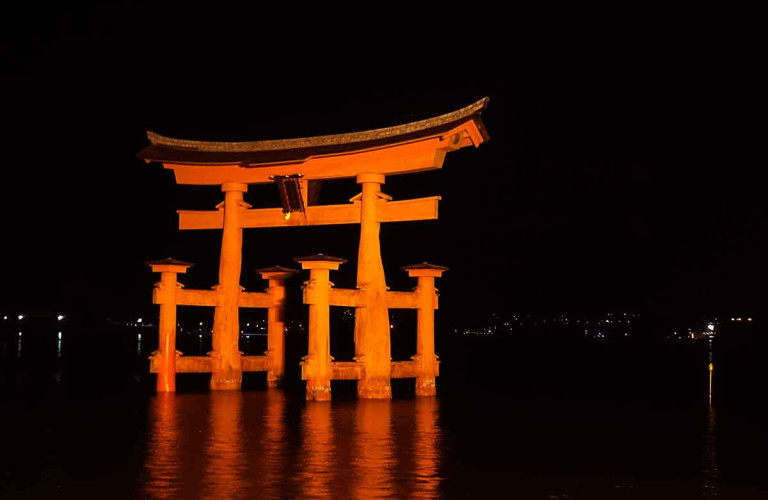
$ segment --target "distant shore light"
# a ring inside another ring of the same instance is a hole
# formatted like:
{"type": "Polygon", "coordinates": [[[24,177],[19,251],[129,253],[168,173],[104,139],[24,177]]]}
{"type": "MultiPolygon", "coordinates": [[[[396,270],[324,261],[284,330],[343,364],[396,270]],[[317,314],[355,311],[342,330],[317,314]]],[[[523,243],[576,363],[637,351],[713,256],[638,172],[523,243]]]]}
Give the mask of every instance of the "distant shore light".
{"type": "Polygon", "coordinates": [[[60,315],[57,316],[57,320],[59,321],[63,320],[65,316],[60,314],[60,315]]]}
{"type": "Polygon", "coordinates": [[[24,319],[24,315],[20,314],[19,316],[18,314],[18,320],[22,320],[24,319]]]}

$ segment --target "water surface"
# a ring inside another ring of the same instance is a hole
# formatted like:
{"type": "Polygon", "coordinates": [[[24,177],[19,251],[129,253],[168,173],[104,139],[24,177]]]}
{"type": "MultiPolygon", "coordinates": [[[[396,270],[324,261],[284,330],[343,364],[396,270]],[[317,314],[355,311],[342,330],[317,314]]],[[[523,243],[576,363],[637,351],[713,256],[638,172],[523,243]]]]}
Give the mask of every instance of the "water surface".
{"type": "Polygon", "coordinates": [[[244,392],[208,393],[204,378],[186,378],[177,395],[154,395],[151,375],[146,373],[147,335],[139,346],[136,332],[105,338],[95,335],[40,331],[2,334],[0,394],[3,402],[0,425],[4,432],[0,470],[0,497],[12,498],[488,498],[646,499],[651,498],[765,498],[768,436],[760,394],[765,380],[759,343],[739,345],[725,341],[714,344],[715,378],[713,399],[708,394],[709,347],[703,343],[651,344],[574,344],[528,343],[518,340],[442,341],[443,364],[438,398],[414,398],[410,380],[397,383],[393,401],[356,401],[351,385],[336,384],[332,403],[304,403],[300,383],[282,391],[265,389],[259,377],[249,379],[244,392]],[[113,358],[97,356],[102,350],[87,347],[101,337],[113,358]]]}

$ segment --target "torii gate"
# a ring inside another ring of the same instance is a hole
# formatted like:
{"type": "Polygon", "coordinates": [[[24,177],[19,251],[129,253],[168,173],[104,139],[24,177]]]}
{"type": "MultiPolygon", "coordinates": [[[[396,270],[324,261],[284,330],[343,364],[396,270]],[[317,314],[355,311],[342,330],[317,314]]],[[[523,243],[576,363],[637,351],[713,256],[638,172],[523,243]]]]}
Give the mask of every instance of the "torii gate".
{"type": "MultiPolygon", "coordinates": [[[[355,359],[358,365],[358,396],[362,398],[390,398],[392,369],[388,307],[421,307],[432,298],[422,294],[412,300],[402,292],[388,292],[381,258],[379,232],[381,223],[437,219],[439,196],[399,201],[394,201],[380,190],[387,175],[415,173],[441,168],[447,153],[471,145],[476,147],[489,138],[480,117],[489,99],[484,98],[462,109],[433,118],[391,127],[353,133],[291,139],[248,142],[215,142],[172,139],[148,131],[150,144],[137,155],[148,162],[159,162],[173,171],[178,185],[220,185],[226,199],[212,211],[179,211],[179,229],[223,229],[218,283],[212,291],[184,291],[205,293],[207,298],[185,303],[214,306],[213,347],[210,364],[212,390],[236,390],[241,388],[243,361],[238,349],[239,329],[239,306],[270,307],[270,299],[241,291],[242,228],[345,224],[360,224],[361,229],[357,268],[357,287],[345,303],[355,308],[355,359]],[[354,177],[363,189],[348,205],[310,205],[308,197],[308,182],[354,177]],[[281,192],[282,208],[253,209],[242,200],[249,184],[277,183],[281,192]]],[[[174,276],[164,278],[176,288],[175,273],[185,271],[189,264],[167,261],[151,263],[154,270],[174,276]]],[[[409,274],[435,279],[445,268],[412,266],[409,274]]],[[[159,366],[170,366],[175,355],[175,345],[161,345],[159,366]]],[[[431,388],[425,387],[422,393],[434,393],[434,378],[432,374],[431,388]]],[[[301,263],[307,269],[313,269],[311,259],[301,263]]]]}

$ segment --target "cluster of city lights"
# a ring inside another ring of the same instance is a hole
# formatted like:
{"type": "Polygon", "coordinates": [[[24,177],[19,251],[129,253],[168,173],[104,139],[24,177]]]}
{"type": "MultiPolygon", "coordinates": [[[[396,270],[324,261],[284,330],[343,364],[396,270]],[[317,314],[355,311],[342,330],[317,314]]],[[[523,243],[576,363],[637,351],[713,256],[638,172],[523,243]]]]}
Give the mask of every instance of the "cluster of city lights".
{"type": "MultiPolygon", "coordinates": [[[[17,320],[20,321],[24,320],[28,316],[24,314],[18,314],[17,316],[17,320]]],[[[62,314],[58,314],[56,317],[57,321],[63,321],[66,317],[66,316],[62,314]]],[[[9,315],[5,314],[7,315],[3,315],[3,321],[8,321],[9,319],[9,315]]]]}
{"type": "MultiPolygon", "coordinates": [[[[585,335],[595,338],[606,338],[610,332],[611,337],[618,333],[604,330],[605,327],[611,330],[628,326],[641,315],[634,313],[626,313],[606,313],[596,318],[578,317],[570,317],[563,314],[545,317],[530,315],[514,315],[502,320],[498,314],[493,314],[489,325],[481,328],[473,327],[463,329],[455,328],[453,333],[465,336],[486,336],[498,334],[507,334],[520,329],[546,327],[568,327],[572,325],[585,325],[585,335]],[[590,332],[589,328],[600,327],[600,331],[590,332]]],[[[630,336],[628,332],[617,332],[626,337],[630,336]]]]}

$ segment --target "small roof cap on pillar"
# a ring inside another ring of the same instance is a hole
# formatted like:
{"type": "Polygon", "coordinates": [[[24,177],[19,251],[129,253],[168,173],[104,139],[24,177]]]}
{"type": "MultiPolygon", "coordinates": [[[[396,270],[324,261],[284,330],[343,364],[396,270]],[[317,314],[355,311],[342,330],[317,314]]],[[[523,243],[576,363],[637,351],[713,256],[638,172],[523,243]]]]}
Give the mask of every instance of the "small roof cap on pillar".
{"type": "Polygon", "coordinates": [[[278,272],[289,273],[297,273],[298,270],[290,268],[279,266],[274,266],[270,267],[256,269],[256,273],[274,273],[278,272]]]}
{"type": "Polygon", "coordinates": [[[403,269],[406,270],[411,277],[424,276],[428,276],[441,277],[442,273],[448,270],[448,268],[443,266],[436,265],[425,262],[422,263],[408,266],[404,266],[403,269]]]}
{"type": "Polygon", "coordinates": [[[347,262],[346,259],[331,256],[321,253],[313,255],[293,259],[301,264],[303,269],[310,269],[315,268],[337,270],[340,264],[347,262]]]}
{"type": "Polygon", "coordinates": [[[280,266],[273,266],[255,270],[257,273],[261,274],[264,279],[275,278],[281,278],[279,277],[287,278],[299,272],[299,271],[295,269],[287,268],[280,266]]]}
{"type": "Polygon", "coordinates": [[[185,273],[188,268],[193,266],[194,264],[178,260],[168,257],[169,258],[146,262],[147,265],[151,267],[153,272],[168,272],[185,273]]]}
{"type": "Polygon", "coordinates": [[[344,263],[348,261],[342,258],[330,256],[322,253],[319,253],[314,255],[303,257],[293,259],[298,262],[311,261],[320,261],[333,262],[344,263]]]}

